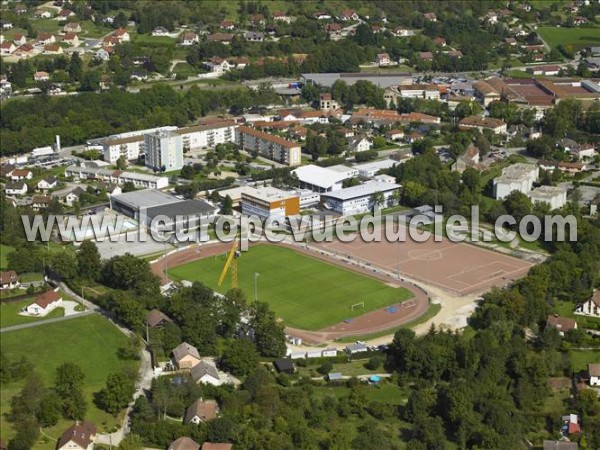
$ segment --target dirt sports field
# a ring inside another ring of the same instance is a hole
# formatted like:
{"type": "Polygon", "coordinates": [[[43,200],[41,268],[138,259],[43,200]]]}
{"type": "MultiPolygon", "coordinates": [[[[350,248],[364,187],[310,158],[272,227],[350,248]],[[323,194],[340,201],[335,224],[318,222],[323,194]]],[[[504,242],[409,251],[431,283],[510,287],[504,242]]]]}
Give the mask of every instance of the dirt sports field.
{"type": "MultiPolygon", "coordinates": [[[[395,311],[391,313],[389,307],[370,312],[355,318],[350,322],[341,322],[318,331],[309,331],[286,327],[286,333],[301,338],[308,343],[321,343],[345,337],[365,335],[399,327],[418,318],[426,312],[429,306],[429,299],[425,291],[410,283],[399,281],[383,275],[376,275],[373,271],[342,263],[344,268],[353,270],[363,275],[372,277],[387,283],[392,286],[403,287],[413,292],[414,298],[397,305],[395,311]]],[[[229,242],[197,246],[193,246],[172,254],[165,259],[160,259],[151,265],[153,272],[161,277],[163,284],[168,282],[164,272],[170,268],[203,258],[210,257],[228,252],[231,246],[229,242]]],[[[277,244],[287,246],[299,252],[340,265],[340,261],[313,251],[308,251],[296,246],[289,246],[285,244],[277,244]]]]}
{"type": "Polygon", "coordinates": [[[455,294],[464,295],[487,291],[493,286],[503,286],[525,275],[533,264],[510,256],[464,243],[457,243],[444,239],[440,242],[435,242],[433,237],[425,242],[416,242],[407,237],[406,242],[392,243],[386,241],[384,236],[381,242],[366,242],[358,238],[349,243],[339,241],[315,243],[310,245],[336,254],[349,260],[355,260],[368,265],[404,275],[415,280],[436,286],[455,294]]]}

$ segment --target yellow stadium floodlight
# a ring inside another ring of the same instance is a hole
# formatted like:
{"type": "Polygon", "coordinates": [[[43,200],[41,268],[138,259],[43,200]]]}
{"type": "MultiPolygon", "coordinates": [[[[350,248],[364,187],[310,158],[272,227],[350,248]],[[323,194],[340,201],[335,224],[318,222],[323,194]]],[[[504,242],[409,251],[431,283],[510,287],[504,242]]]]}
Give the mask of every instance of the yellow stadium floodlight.
{"type": "Polygon", "coordinates": [[[238,288],[238,275],[237,258],[239,255],[238,246],[238,242],[239,241],[235,240],[230,250],[225,264],[219,278],[218,283],[219,288],[225,279],[228,271],[231,271],[231,288],[238,288]]]}

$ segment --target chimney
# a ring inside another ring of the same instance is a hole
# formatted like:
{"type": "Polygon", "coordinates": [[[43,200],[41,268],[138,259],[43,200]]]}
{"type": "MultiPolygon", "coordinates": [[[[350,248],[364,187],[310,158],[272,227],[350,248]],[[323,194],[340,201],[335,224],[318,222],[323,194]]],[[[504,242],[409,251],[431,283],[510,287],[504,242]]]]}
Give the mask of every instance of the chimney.
{"type": "Polygon", "coordinates": [[[55,137],[56,141],[55,148],[56,146],[55,150],[57,153],[60,152],[61,148],[60,141],[60,135],[56,135],[55,137]]]}

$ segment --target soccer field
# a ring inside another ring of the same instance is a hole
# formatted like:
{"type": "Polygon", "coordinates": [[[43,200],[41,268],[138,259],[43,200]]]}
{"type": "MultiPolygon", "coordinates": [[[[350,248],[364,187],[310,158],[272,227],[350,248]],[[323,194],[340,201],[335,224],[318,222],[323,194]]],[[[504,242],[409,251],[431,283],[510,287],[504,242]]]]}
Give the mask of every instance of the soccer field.
{"type": "MultiPolygon", "coordinates": [[[[238,272],[239,286],[246,293],[249,302],[254,301],[254,273],[259,273],[257,280],[258,299],[268,303],[286,325],[309,330],[319,330],[325,327],[402,301],[412,297],[412,293],[405,288],[395,288],[377,280],[301,254],[287,248],[268,245],[255,245],[247,252],[243,252],[238,261],[238,272]],[[364,308],[358,306],[352,312],[351,305],[364,301],[364,308]]],[[[192,262],[170,269],[169,276],[178,280],[200,281],[219,292],[226,292],[230,287],[230,277],[217,289],[217,280],[225,262],[225,254],[192,262]]]]}

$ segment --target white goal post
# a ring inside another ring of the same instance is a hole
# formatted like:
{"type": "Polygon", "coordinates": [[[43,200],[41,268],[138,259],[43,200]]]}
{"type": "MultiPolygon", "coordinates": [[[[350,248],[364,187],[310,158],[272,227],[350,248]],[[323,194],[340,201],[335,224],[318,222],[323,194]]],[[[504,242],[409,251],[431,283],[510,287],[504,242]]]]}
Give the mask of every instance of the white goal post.
{"type": "Polygon", "coordinates": [[[353,311],[356,307],[360,307],[364,308],[365,304],[363,300],[362,302],[354,303],[356,304],[351,305],[351,311],[353,311]]]}

